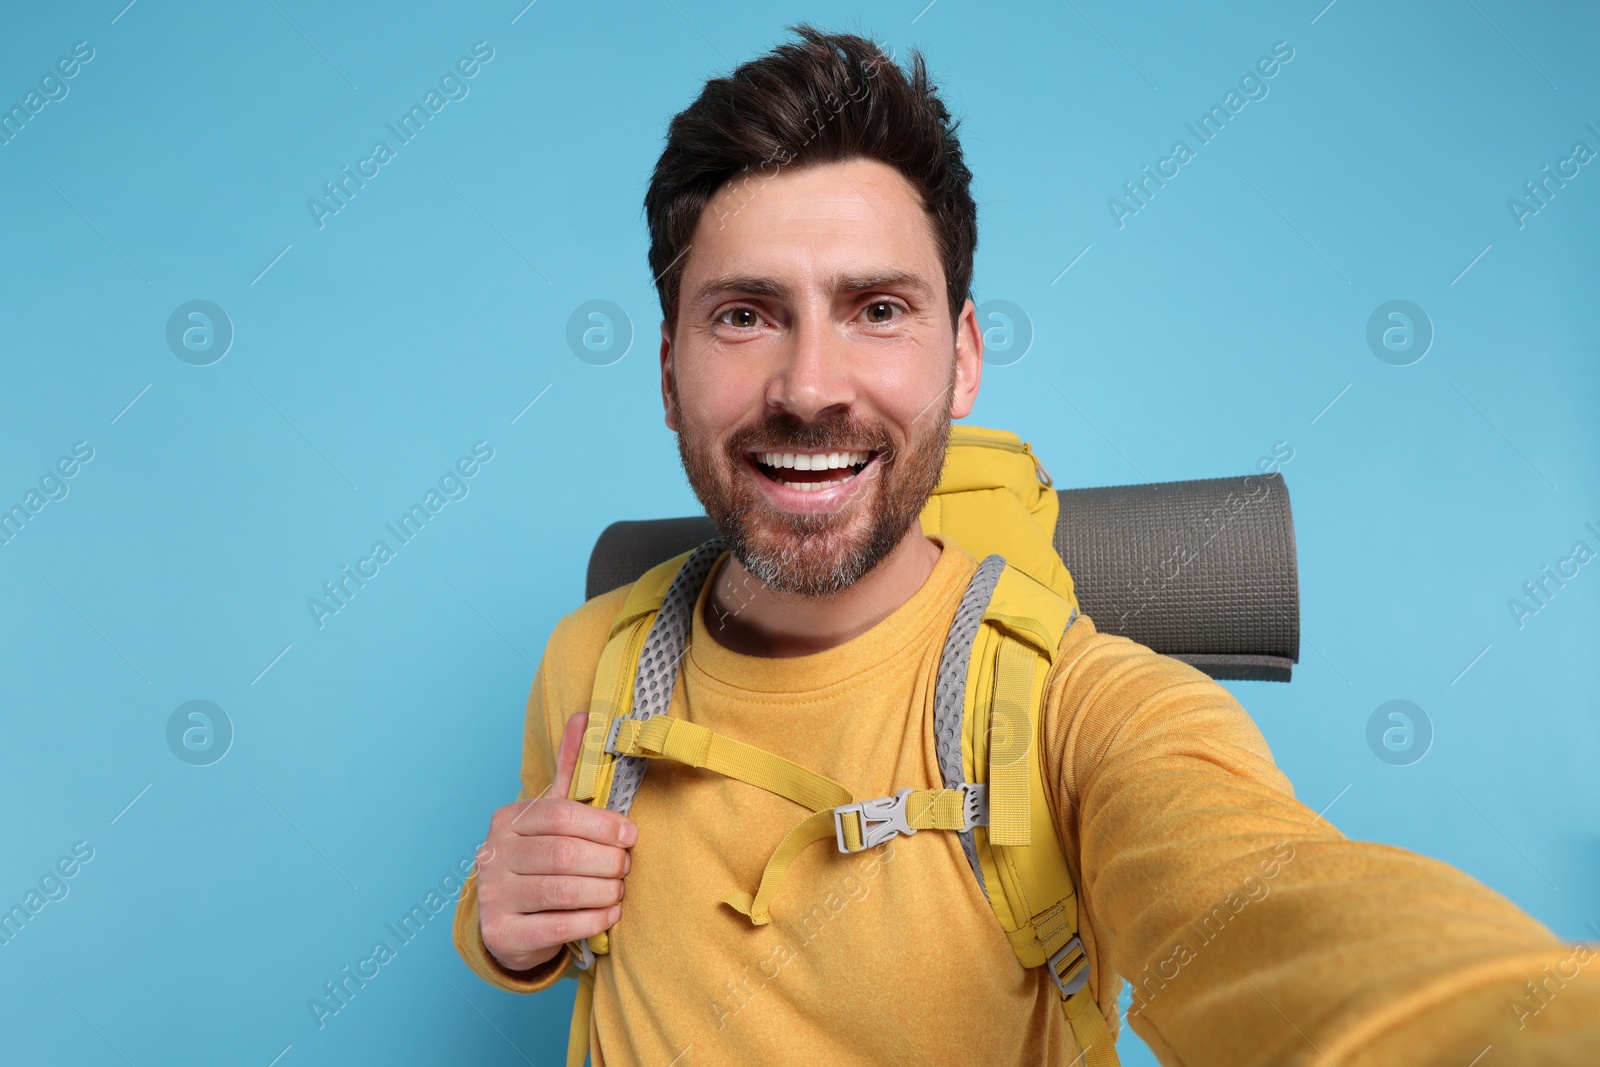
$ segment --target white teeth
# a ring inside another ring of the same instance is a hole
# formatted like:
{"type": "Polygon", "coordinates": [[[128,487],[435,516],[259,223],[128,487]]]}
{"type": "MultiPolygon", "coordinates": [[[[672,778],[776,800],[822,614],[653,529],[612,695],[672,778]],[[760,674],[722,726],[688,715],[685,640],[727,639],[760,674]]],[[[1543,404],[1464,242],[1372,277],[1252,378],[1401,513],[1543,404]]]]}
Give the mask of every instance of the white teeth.
{"type": "Polygon", "coordinates": [[[815,453],[787,453],[767,452],[757,453],[756,458],[763,465],[774,468],[787,468],[801,470],[821,470],[842,469],[864,464],[870,459],[871,453],[864,451],[815,453]]]}

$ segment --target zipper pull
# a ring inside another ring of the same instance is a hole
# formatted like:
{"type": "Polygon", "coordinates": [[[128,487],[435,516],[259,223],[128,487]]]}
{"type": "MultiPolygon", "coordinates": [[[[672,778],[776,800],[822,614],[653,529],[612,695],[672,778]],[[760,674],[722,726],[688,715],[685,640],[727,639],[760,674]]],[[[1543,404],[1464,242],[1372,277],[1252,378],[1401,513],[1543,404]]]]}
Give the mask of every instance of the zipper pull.
{"type": "Polygon", "coordinates": [[[1053,488],[1053,480],[1037,455],[1032,452],[1031,443],[1024,442],[1023,450],[1032,460],[1036,469],[1036,475],[1046,488],[1053,488]]]}

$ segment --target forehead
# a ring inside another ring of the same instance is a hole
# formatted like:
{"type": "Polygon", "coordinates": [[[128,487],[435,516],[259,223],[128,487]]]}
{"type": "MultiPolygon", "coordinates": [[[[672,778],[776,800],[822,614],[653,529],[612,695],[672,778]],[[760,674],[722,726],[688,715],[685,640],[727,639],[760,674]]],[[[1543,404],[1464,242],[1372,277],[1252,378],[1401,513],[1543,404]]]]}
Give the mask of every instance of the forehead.
{"type": "Polygon", "coordinates": [[[687,253],[679,292],[691,300],[700,279],[731,273],[769,276],[788,280],[798,288],[828,278],[892,268],[920,275],[933,286],[943,286],[943,272],[931,221],[915,188],[896,169],[875,160],[852,160],[781,169],[766,181],[755,167],[737,176],[713,197],[699,219],[687,253]]]}

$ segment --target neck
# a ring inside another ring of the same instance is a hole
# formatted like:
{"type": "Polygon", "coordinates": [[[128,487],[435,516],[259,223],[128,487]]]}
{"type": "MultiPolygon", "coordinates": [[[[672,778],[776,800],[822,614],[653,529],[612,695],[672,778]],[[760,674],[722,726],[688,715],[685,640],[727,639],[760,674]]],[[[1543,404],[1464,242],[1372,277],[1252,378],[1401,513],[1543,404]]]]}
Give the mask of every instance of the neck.
{"type": "Polygon", "coordinates": [[[923,533],[919,522],[913,522],[905,537],[878,565],[852,586],[826,597],[812,597],[775,591],[758,580],[735,558],[729,557],[706,600],[704,624],[718,643],[736,653],[769,657],[801,656],[831,649],[871,629],[911,598],[927,582],[941,553],[940,546],[923,533]]]}

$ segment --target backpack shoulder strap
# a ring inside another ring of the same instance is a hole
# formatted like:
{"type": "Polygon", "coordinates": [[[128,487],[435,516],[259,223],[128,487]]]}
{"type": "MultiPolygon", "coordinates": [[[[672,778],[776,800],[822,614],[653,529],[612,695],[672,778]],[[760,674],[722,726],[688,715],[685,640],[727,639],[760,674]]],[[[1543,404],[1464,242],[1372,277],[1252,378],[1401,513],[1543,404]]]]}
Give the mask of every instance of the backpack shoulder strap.
{"type": "Polygon", "coordinates": [[[981,888],[1023,967],[1044,967],[1062,998],[1064,1011],[1090,1067],[1113,1067],[1118,1063],[1106,1019],[1088,990],[1089,962],[1077,933],[1077,901],[1074,883],[1056,828],[1043,778],[1039,744],[1043,690],[1062,634],[1077,616],[1076,603],[993,554],[981,562],[958,608],[942,657],[935,695],[936,748],[946,786],[967,782],[987,783],[988,821],[961,833],[962,845],[981,888]]]}
{"type": "MultiPolygon", "coordinates": [[[[692,615],[701,587],[725,545],[716,538],[650,569],[635,582],[611,626],[596,673],[584,738],[567,797],[626,814],[642,782],[647,760],[612,754],[604,749],[611,717],[619,715],[642,719],[664,714],[670,702],[679,664],[692,628],[692,615]]],[[[609,935],[605,932],[566,945],[580,971],[568,1042],[567,1067],[582,1067],[588,1057],[596,958],[609,952],[609,935]]]]}
{"type": "Polygon", "coordinates": [[[650,569],[635,583],[612,624],[595,676],[584,741],[568,796],[627,815],[642,780],[647,761],[630,757],[615,758],[604,750],[607,727],[613,715],[645,720],[664,713],[669,705],[680,661],[692,629],[692,614],[701,588],[725,545],[715,537],[691,551],[672,558],[650,569]]]}

